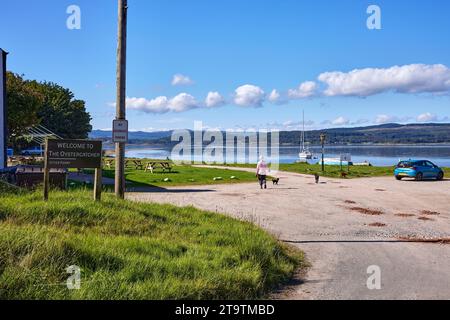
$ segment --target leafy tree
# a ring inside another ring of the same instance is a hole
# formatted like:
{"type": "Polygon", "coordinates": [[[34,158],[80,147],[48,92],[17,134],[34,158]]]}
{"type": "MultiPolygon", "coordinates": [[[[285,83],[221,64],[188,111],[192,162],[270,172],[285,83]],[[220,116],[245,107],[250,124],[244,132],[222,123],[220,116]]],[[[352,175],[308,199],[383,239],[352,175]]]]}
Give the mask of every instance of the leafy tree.
{"type": "Polygon", "coordinates": [[[8,71],[7,77],[8,131],[9,129],[9,144],[20,148],[21,145],[25,146],[30,142],[20,137],[25,133],[27,128],[40,124],[64,138],[77,139],[83,139],[87,138],[89,133],[92,129],[90,122],[91,118],[89,113],[86,111],[85,102],[74,98],[74,94],[68,89],[51,82],[43,82],[24,80],[22,76],[9,72],[8,71]]]}
{"type": "Polygon", "coordinates": [[[40,120],[38,114],[38,110],[42,105],[44,98],[42,94],[38,92],[31,86],[29,82],[23,80],[22,76],[7,71],[6,80],[7,78],[7,91],[6,95],[8,110],[8,143],[14,145],[19,137],[23,134],[26,128],[39,124],[40,120]]]}
{"type": "Polygon", "coordinates": [[[64,138],[77,139],[83,139],[87,138],[89,133],[92,129],[90,122],[91,118],[89,113],[86,111],[85,102],[81,100],[74,99],[74,95],[70,90],[51,82],[39,83],[33,80],[32,86],[44,96],[44,101],[38,112],[38,116],[41,120],[42,125],[64,138]]]}

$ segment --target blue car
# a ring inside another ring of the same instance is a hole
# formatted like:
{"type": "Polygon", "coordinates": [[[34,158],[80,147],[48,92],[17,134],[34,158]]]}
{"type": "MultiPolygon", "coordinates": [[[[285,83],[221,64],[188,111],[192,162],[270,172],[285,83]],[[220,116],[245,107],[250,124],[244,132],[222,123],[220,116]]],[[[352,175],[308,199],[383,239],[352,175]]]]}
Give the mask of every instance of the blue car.
{"type": "Polygon", "coordinates": [[[42,156],[44,152],[44,151],[41,147],[37,146],[33,147],[22,151],[21,154],[24,156],[42,156]]]}
{"type": "Polygon", "coordinates": [[[395,170],[394,174],[396,179],[399,180],[403,178],[414,178],[417,182],[425,179],[430,179],[443,180],[444,176],[443,170],[431,162],[427,160],[407,160],[405,161],[400,161],[395,170]]]}

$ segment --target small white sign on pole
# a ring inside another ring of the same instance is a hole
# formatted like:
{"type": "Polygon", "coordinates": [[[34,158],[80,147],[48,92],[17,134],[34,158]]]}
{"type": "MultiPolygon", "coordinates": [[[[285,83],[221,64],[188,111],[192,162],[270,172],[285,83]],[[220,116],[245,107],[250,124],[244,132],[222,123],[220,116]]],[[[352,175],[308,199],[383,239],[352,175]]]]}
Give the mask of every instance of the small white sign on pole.
{"type": "Polygon", "coordinates": [[[126,120],[114,120],[113,123],[113,142],[116,143],[127,143],[128,141],[128,121],[126,120]]]}
{"type": "Polygon", "coordinates": [[[341,154],[340,159],[341,162],[349,162],[353,161],[351,159],[351,154],[347,154],[349,153],[345,154],[341,154]]]}

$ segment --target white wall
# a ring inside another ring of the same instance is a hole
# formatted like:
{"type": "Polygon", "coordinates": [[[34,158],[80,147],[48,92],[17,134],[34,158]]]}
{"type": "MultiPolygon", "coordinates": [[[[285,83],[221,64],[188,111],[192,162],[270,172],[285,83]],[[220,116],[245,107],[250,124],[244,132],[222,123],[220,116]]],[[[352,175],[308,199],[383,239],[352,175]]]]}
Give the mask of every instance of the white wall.
{"type": "Polygon", "coordinates": [[[5,154],[5,150],[4,139],[5,141],[4,132],[5,132],[4,128],[6,124],[5,122],[4,115],[4,91],[3,93],[4,87],[4,83],[3,83],[5,67],[3,64],[3,53],[1,49],[0,50],[0,169],[3,169],[6,155],[5,154]]]}

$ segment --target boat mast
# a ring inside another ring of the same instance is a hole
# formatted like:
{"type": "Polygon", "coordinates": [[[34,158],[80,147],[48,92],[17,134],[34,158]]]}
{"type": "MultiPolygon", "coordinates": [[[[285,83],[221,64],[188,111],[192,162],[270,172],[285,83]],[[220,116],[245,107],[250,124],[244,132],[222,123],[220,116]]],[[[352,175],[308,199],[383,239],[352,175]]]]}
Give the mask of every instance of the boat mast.
{"type": "Polygon", "coordinates": [[[304,109],[303,111],[303,121],[302,119],[303,124],[302,137],[302,151],[303,153],[306,149],[305,148],[305,129],[304,114],[304,109]]]}

